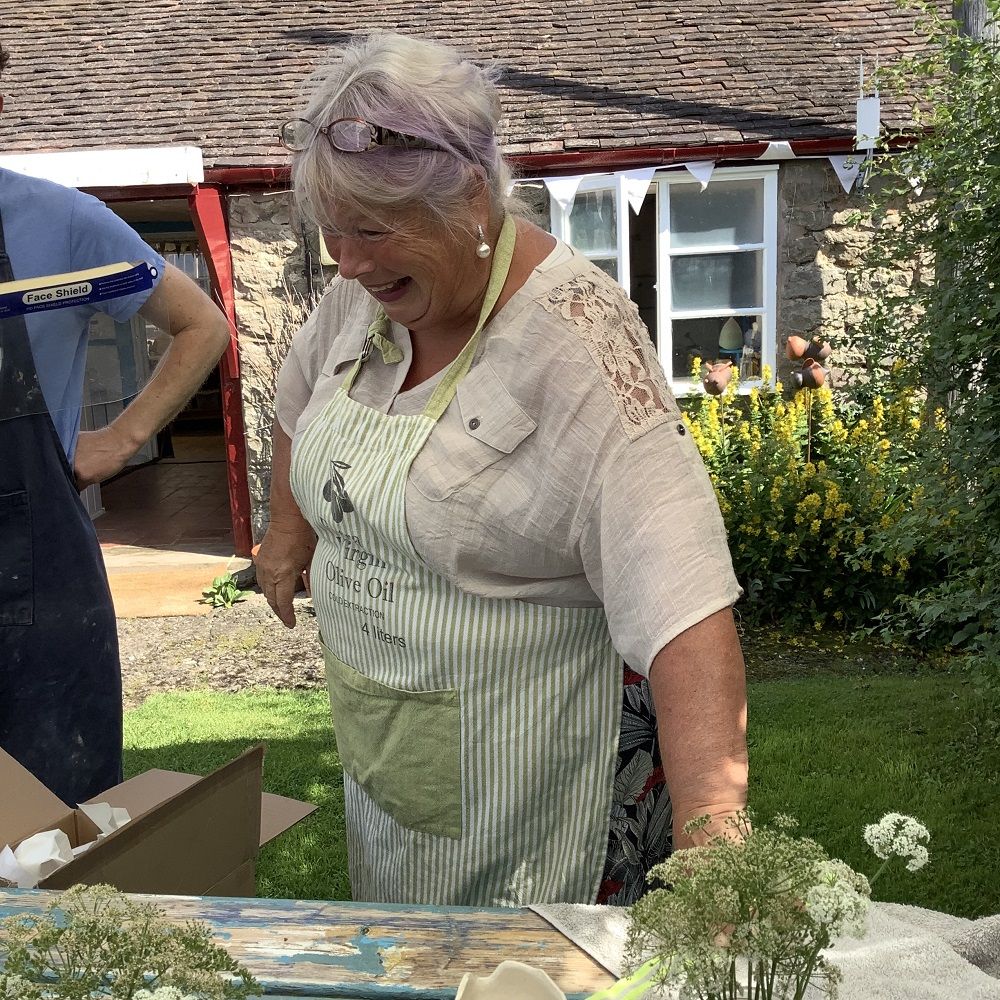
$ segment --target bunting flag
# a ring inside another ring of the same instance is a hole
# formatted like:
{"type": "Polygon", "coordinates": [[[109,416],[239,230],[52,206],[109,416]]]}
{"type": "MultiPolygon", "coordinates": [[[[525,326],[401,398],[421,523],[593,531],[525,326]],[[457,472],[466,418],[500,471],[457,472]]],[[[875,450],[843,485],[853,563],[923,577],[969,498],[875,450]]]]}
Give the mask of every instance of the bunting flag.
{"type": "Polygon", "coordinates": [[[774,160],[795,159],[795,154],[791,147],[790,142],[786,141],[769,142],[766,150],[756,159],[760,160],[774,160]]]}
{"type": "Polygon", "coordinates": [[[853,188],[861,169],[863,161],[863,156],[856,154],[847,154],[845,155],[832,155],[828,158],[836,173],[845,192],[850,193],[853,188]]]}
{"type": "Polygon", "coordinates": [[[583,179],[582,175],[570,177],[547,177],[543,179],[551,197],[560,205],[568,215],[571,211],[578,188],[583,179]]]}
{"type": "Polygon", "coordinates": [[[657,168],[655,166],[620,171],[620,175],[623,179],[624,192],[633,211],[637,216],[640,212],[652,178],[657,168]]]}
{"type": "Polygon", "coordinates": [[[715,165],[714,161],[708,160],[698,161],[687,162],[683,164],[692,176],[700,183],[702,192],[706,189],[713,173],[715,165]]]}

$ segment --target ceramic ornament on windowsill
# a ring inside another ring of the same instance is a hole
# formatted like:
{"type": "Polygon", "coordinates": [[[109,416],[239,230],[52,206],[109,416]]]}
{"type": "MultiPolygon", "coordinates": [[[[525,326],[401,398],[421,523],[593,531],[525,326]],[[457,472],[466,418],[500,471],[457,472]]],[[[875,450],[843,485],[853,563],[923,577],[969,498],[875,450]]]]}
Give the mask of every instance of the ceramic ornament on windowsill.
{"type": "Polygon", "coordinates": [[[721,355],[734,359],[738,359],[744,347],[744,337],[742,329],[738,321],[731,316],[722,325],[719,336],[719,350],[721,355]]]}
{"type": "Polygon", "coordinates": [[[711,364],[703,364],[702,375],[702,384],[705,390],[709,395],[718,396],[722,394],[730,382],[735,369],[731,361],[726,360],[711,364]]]}
{"type": "Polygon", "coordinates": [[[759,322],[755,319],[752,323],[750,328],[744,335],[743,349],[740,357],[739,374],[740,381],[748,381],[761,376],[760,352],[760,341],[759,322]]]}

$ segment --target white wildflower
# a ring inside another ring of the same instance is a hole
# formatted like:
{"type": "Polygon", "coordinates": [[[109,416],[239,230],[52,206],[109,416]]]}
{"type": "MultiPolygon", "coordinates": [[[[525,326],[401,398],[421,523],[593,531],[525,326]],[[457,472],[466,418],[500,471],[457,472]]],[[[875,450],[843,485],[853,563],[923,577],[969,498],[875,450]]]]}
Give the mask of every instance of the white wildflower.
{"type": "Polygon", "coordinates": [[[133,1000],[198,1000],[197,996],[193,994],[182,994],[180,990],[175,987],[167,986],[161,986],[152,991],[143,989],[135,993],[133,1000]]]}
{"type": "Polygon", "coordinates": [[[820,884],[833,885],[839,882],[844,883],[856,892],[865,897],[870,897],[871,893],[870,883],[865,875],[856,871],[841,859],[833,858],[819,865],[817,873],[817,879],[820,884]]]}
{"type": "Polygon", "coordinates": [[[21,1000],[28,997],[40,997],[41,994],[38,987],[19,976],[0,972],[0,1000],[21,1000]]]}
{"type": "Polygon", "coordinates": [[[929,840],[930,834],[926,827],[914,818],[897,813],[888,813],[878,823],[865,826],[864,838],[878,858],[886,860],[892,857],[899,857],[909,860],[908,868],[914,872],[925,864],[928,858],[927,850],[923,845],[929,840]]]}
{"type": "Polygon", "coordinates": [[[866,929],[867,899],[845,882],[838,881],[832,884],[823,883],[810,887],[806,894],[805,904],[806,910],[811,918],[828,929],[832,937],[844,934],[853,937],[862,937],[866,929]]]}

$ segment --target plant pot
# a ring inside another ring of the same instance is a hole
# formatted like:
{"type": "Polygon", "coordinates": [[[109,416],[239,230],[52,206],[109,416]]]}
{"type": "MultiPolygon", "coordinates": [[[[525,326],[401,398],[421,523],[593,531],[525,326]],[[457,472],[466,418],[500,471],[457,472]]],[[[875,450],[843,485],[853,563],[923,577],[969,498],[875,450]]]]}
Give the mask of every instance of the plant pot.
{"type": "Polygon", "coordinates": [[[793,373],[793,378],[798,388],[814,389],[824,385],[826,378],[826,371],[816,360],[807,360],[801,369],[793,373]]]}
{"type": "Polygon", "coordinates": [[[462,979],[455,1000],[522,1000],[566,1000],[565,995],[543,971],[516,961],[503,961],[490,976],[483,977],[468,973],[462,979]]]}
{"type": "Polygon", "coordinates": [[[809,359],[818,361],[822,361],[829,357],[832,352],[830,345],[824,342],[817,337],[810,340],[791,334],[786,341],[786,355],[789,360],[809,359]]]}
{"type": "Polygon", "coordinates": [[[709,366],[703,375],[702,384],[708,394],[715,396],[722,394],[731,380],[734,369],[729,360],[709,366]]]}

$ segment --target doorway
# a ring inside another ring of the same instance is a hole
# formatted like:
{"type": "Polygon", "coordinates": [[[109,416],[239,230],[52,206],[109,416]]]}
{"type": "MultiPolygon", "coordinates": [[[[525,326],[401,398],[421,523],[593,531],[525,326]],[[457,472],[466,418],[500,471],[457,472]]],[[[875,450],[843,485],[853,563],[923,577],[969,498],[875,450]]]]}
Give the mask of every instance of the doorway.
{"type": "MultiPolygon", "coordinates": [[[[230,557],[234,552],[222,407],[221,376],[217,367],[169,425],[149,440],[121,473],[100,485],[98,495],[91,496],[88,505],[109,566],[189,558],[217,560],[230,557]]],[[[92,403],[85,408],[83,427],[98,428],[110,422],[129,400],[129,385],[154,374],[170,343],[169,336],[137,316],[127,326],[114,337],[124,388],[118,407],[92,403]]],[[[146,238],[163,257],[211,294],[209,273],[193,235],[179,234],[169,238],[146,238]]],[[[104,317],[96,317],[87,366],[111,363],[111,343],[104,317]],[[106,346],[104,355],[94,348],[106,346]]]]}

